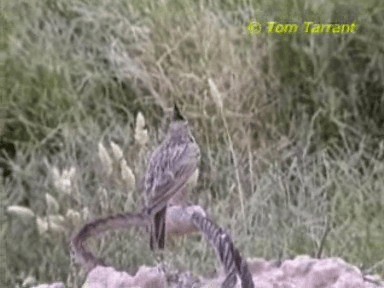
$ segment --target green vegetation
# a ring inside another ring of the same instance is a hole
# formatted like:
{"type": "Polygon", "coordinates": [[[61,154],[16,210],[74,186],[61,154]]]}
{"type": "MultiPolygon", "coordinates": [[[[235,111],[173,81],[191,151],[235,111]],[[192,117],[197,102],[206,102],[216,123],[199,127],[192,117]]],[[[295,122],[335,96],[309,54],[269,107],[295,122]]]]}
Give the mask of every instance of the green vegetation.
{"type": "MultiPolygon", "coordinates": [[[[191,196],[192,201],[203,206],[219,224],[229,229],[241,252],[250,257],[285,258],[300,254],[317,255],[328,224],[329,229],[321,255],[340,257],[370,273],[384,274],[384,20],[383,1],[313,1],[307,0],[259,1],[92,1],[68,0],[2,1],[0,52],[1,65],[0,158],[3,175],[0,188],[0,258],[1,287],[19,287],[27,276],[37,277],[38,282],[64,281],[69,287],[79,287],[84,278],[70,265],[68,245],[69,236],[89,219],[134,209],[142,204],[142,195],[101,171],[98,146],[101,141],[111,151],[110,140],[119,144],[138,182],[144,170],[148,153],[161,137],[164,117],[161,107],[169,107],[177,100],[190,122],[203,153],[199,185],[191,196]],[[275,34],[248,35],[248,23],[255,19],[261,22],[302,23],[307,20],[322,23],[358,23],[358,33],[341,35],[275,34]],[[139,110],[144,114],[150,139],[145,148],[134,140],[135,119],[139,110]],[[54,183],[58,173],[65,169],[76,167],[69,192],[54,183]],[[29,207],[38,219],[9,209],[11,205],[29,207]],[[216,85],[223,103],[222,110],[215,99],[208,78],[216,85]],[[60,215],[46,232],[43,219],[52,214],[60,215]],[[58,202],[46,200],[46,192],[58,202]]],[[[138,265],[155,263],[145,241],[140,240],[145,234],[132,232],[111,233],[92,243],[93,251],[118,268],[133,272],[138,265]]],[[[216,261],[209,246],[196,237],[177,242],[166,256],[173,266],[205,275],[215,269],[216,261]]]]}

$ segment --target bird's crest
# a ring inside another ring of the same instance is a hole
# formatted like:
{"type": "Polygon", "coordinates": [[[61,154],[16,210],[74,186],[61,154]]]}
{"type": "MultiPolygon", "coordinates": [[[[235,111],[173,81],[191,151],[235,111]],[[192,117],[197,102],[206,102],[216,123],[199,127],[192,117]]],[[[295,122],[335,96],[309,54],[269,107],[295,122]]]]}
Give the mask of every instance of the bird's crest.
{"type": "Polygon", "coordinates": [[[182,115],[179,108],[178,107],[176,103],[174,105],[173,120],[176,121],[184,121],[186,120],[182,115]]]}

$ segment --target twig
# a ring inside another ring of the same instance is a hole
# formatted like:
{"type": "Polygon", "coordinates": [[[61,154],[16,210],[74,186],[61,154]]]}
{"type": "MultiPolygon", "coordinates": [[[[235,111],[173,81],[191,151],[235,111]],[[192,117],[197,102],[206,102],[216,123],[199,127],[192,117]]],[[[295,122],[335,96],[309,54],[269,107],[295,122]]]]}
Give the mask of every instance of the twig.
{"type": "Polygon", "coordinates": [[[326,226],[324,232],[320,241],[320,244],[318,250],[316,254],[316,258],[320,259],[322,255],[322,254],[325,244],[326,239],[331,229],[330,228],[329,220],[327,216],[326,222],[326,226]]]}

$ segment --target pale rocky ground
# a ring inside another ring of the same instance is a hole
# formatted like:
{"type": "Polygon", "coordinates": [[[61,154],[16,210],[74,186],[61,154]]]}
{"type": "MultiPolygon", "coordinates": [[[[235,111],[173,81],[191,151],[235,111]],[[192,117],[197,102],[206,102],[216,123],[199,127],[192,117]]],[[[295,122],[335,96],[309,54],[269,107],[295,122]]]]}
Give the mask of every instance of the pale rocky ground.
{"type": "MultiPolygon", "coordinates": [[[[249,268],[253,276],[253,280],[256,288],[326,288],[373,288],[384,287],[384,282],[377,277],[373,276],[363,276],[361,272],[358,268],[347,263],[339,258],[335,258],[315,259],[305,255],[291,260],[286,260],[280,263],[276,261],[269,261],[262,259],[248,259],[249,268]]],[[[96,266],[89,274],[82,288],[111,288],[124,287],[131,288],[135,287],[148,288],[177,287],[181,288],[194,287],[219,287],[224,278],[222,275],[215,279],[204,279],[200,277],[192,277],[187,273],[179,275],[179,279],[171,283],[167,283],[167,274],[154,267],[141,266],[134,277],[125,272],[120,272],[111,267],[96,266]]],[[[56,283],[51,285],[39,285],[34,288],[64,288],[64,284],[56,283]]],[[[240,280],[236,287],[241,287],[240,280]]]]}
{"type": "MultiPolygon", "coordinates": [[[[290,260],[279,261],[256,258],[247,258],[249,271],[251,272],[255,288],[373,288],[384,287],[384,281],[378,276],[371,276],[365,275],[356,267],[347,263],[342,258],[327,258],[319,259],[310,257],[306,255],[302,255],[290,260]]],[[[178,288],[211,288],[220,287],[225,278],[225,273],[219,273],[216,279],[208,279],[193,275],[189,272],[179,273],[165,267],[155,267],[141,266],[135,275],[131,275],[123,271],[117,271],[112,267],[106,267],[95,264],[88,274],[82,288],[161,288],[165,287],[178,288]]],[[[198,232],[197,228],[191,221],[192,213],[197,212],[205,217],[207,213],[199,206],[190,206],[186,207],[172,206],[167,211],[167,237],[174,237],[186,235],[198,232]]],[[[50,285],[44,284],[34,288],[65,288],[64,283],[55,283],[50,285]]],[[[238,279],[236,286],[227,288],[237,288],[242,287],[240,279],[238,279]]]]}

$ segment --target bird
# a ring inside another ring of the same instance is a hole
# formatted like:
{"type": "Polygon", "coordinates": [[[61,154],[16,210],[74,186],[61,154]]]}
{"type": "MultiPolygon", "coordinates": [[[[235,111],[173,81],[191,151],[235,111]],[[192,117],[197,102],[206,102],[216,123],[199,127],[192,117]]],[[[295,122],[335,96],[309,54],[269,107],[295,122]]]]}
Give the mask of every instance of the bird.
{"type": "Polygon", "coordinates": [[[167,207],[171,199],[181,193],[185,193],[185,189],[190,181],[196,177],[201,156],[200,149],[191,132],[188,121],[183,117],[176,103],[175,102],[173,112],[173,118],[170,123],[164,139],[158,147],[152,152],[144,178],[144,186],[146,205],[145,210],[147,214],[151,219],[150,228],[150,248],[153,252],[155,249],[164,250],[165,246],[165,224],[167,207]]]}

